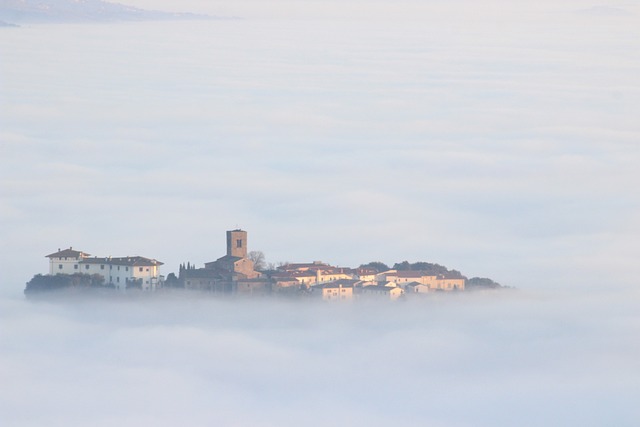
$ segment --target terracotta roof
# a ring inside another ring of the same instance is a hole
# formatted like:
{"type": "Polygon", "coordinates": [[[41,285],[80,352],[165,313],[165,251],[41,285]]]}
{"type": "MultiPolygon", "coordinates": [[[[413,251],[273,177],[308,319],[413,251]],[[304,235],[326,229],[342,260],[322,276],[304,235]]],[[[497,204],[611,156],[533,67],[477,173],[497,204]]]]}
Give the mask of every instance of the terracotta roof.
{"type": "Polygon", "coordinates": [[[273,273],[269,276],[275,279],[292,279],[292,281],[294,277],[294,273],[290,272],[275,272],[277,273],[273,273]]]}
{"type": "Polygon", "coordinates": [[[406,285],[408,287],[425,286],[429,287],[428,286],[428,285],[423,284],[419,282],[411,282],[406,285]]]}
{"type": "Polygon", "coordinates": [[[87,256],[91,255],[80,251],[73,250],[71,246],[69,249],[60,250],[59,248],[57,252],[48,255],[45,257],[50,258],[57,258],[66,257],[77,258],[83,256],[87,256]]]}
{"type": "Polygon", "coordinates": [[[230,261],[235,262],[244,258],[240,257],[234,256],[229,255],[225,255],[221,257],[214,261],[206,263],[207,264],[211,264],[216,262],[225,261],[230,261]]]}
{"type": "Polygon", "coordinates": [[[313,269],[314,270],[330,268],[334,268],[327,264],[320,262],[314,262],[312,263],[292,263],[288,264],[278,267],[279,270],[287,271],[304,269],[309,270],[313,269]]]}
{"type": "Polygon", "coordinates": [[[433,277],[437,276],[436,274],[428,273],[424,271],[408,270],[404,270],[406,271],[398,271],[396,275],[398,276],[396,277],[408,278],[421,277],[430,276],[428,277],[433,277]]]}
{"type": "Polygon", "coordinates": [[[339,287],[346,288],[353,288],[356,283],[360,282],[359,280],[343,279],[339,279],[328,283],[320,284],[313,286],[313,288],[322,289],[328,289],[341,288],[339,287]]]}
{"type": "Polygon", "coordinates": [[[291,272],[292,277],[316,277],[316,273],[311,272],[307,271],[302,271],[300,272],[291,272]]]}
{"type": "Polygon", "coordinates": [[[390,292],[395,289],[402,289],[397,287],[392,287],[381,285],[370,285],[364,287],[363,290],[368,290],[384,292],[390,292]]]}
{"type": "Polygon", "coordinates": [[[217,279],[223,276],[220,271],[211,269],[199,268],[201,269],[186,269],[182,270],[181,274],[181,278],[186,279],[194,278],[217,279]]]}
{"type": "Polygon", "coordinates": [[[323,268],[319,269],[321,270],[326,274],[353,274],[354,270],[350,268],[340,267],[325,267],[327,268],[323,268]]]}
{"type": "Polygon", "coordinates": [[[138,256],[132,256],[130,257],[108,257],[100,258],[96,257],[90,258],[86,258],[82,259],[81,263],[96,264],[109,264],[113,265],[136,266],[159,266],[164,264],[154,259],[149,259],[144,257],[138,256]]]}
{"type": "Polygon", "coordinates": [[[437,277],[438,280],[465,280],[465,277],[458,273],[453,272],[449,272],[449,273],[442,274],[438,274],[437,277]]]}

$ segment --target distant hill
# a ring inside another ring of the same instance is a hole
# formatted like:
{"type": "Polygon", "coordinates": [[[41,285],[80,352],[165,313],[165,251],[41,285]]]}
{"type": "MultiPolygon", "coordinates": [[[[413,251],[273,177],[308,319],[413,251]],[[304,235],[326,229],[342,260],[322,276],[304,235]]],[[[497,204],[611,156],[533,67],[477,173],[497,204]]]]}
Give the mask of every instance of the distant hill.
{"type": "Polygon", "coordinates": [[[0,20],[0,27],[17,27],[17,25],[6,22],[0,20]]]}
{"type": "Polygon", "coordinates": [[[0,25],[9,26],[13,23],[71,23],[94,22],[133,21],[158,20],[207,19],[214,18],[209,16],[186,13],[175,13],[146,10],[100,0],[1,0],[0,5],[0,25]]]}

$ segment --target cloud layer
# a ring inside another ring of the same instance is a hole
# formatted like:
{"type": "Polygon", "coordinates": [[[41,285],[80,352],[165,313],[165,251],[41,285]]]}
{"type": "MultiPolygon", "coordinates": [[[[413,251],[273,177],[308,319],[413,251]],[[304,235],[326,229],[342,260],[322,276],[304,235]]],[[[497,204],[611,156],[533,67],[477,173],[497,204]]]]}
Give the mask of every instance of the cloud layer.
{"type": "Polygon", "coordinates": [[[634,426],[640,418],[636,404],[640,350],[636,338],[640,324],[636,308],[637,292],[605,293],[590,296],[549,293],[513,292],[450,296],[406,303],[335,306],[322,304],[263,301],[216,300],[183,295],[147,300],[97,301],[77,299],[33,302],[8,298],[0,300],[1,377],[0,404],[4,426],[67,425],[251,425],[363,425],[510,426],[516,424],[527,426],[603,425],[634,426]]]}

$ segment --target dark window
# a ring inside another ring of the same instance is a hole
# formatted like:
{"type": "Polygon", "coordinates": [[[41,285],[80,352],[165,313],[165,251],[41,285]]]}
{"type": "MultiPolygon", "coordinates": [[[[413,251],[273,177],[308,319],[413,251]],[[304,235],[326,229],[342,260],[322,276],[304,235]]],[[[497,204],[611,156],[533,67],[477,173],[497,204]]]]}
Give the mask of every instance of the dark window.
{"type": "Polygon", "coordinates": [[[125,271],[129,271],[127,266],[126,268],[125,266],[125,271]]]}
{"type": "Polygon", "coordinates": [[[59,264],[59,269],[63,269],[63,265],[61,264],[59,264]]]}
{"type": "Polygon", "coordinates": [[[117,277],[117,282],[120,282],[120,277],[117,277]]]}
{"type": "Polygon", "coordinates": [[[85,269],[88,270],[90,266],[88,264],[87,266],[86,264],[85,269]]]}
{"type": "Polygon", "coordinates": [[[242,239],[237,239],[237,248],[242,248],[242,239]]]}
{"type": "Polygon", "coordinates": [[[74,266],[74,269],[78,269],[78,265],[76,263],[74,266]]]}
{"type": "Polygon", "coordinates": [[[143,267],[139,267],[139,271],[142,272],[143,271],[143,267]]]}
{"type": "Polygon", "coordinates": [[[104,267],[106,266],[102,265],[100,266],[101,270],[104,270],[104,267]]]}
{"type": "Polygon", "coordinates": [[[149,268],[146,268],[147,273],[149,270],[149,268]]]}

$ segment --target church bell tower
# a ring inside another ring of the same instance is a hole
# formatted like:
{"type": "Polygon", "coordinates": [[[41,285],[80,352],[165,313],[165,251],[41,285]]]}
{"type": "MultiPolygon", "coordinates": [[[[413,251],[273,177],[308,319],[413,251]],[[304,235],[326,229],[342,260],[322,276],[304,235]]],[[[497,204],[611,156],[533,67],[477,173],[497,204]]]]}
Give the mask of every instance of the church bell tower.
{"type": "Polygon", "coordinates": [[[227,231],[227,256],[230,256],[242,258],[247,258],[247,232],[239,229],[235,230],[227,231]]]}

